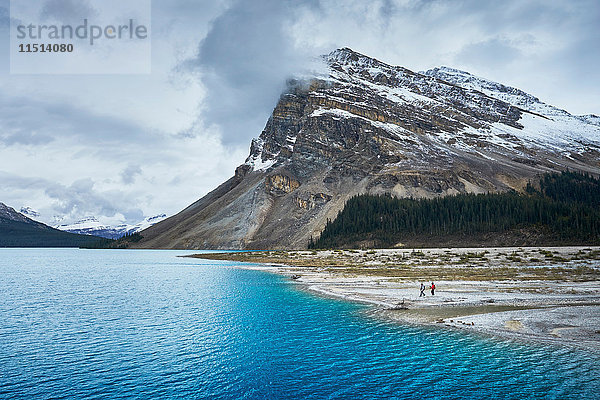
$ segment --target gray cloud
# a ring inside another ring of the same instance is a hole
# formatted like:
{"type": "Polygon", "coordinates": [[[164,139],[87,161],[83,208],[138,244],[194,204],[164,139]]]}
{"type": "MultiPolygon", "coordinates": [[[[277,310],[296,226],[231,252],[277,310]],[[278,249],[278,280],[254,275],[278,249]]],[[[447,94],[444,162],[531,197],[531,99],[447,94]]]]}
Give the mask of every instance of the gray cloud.
{"type": "Polygon", "coordinates": [[[129,143],[151,142],[156,140],[153,133],[125,119],[105,116],[69,103],[52,99],[48,100],[27,98],[11,96],[0,91],[0,129],[4,133],[0,135],[0,141],[6,145],[21,143],[26,144],[45,144],[58,138],[66,138],[70,140],[92,146],[114,146],[118,144],[129,143]]]}
{"type": "Polygon", "coordinates": [[[83,19],[88,18],[88,19],[98,15],[98,11],[92,6],[88,0],[47,0],[42,7],[40,13],[41,20],[51,19],[59,21],[64,23],[77,22],[83,19]]]}
{"type": "MultiPolygon", "coordinates": [[[[95,181],[90,178],[83,178],[75,181],[69,185],[64,185],[41,178],[32,178],[8,173],[0,171],[0,180],[5,188],[16,190],[25,190],[31,192],[41,192],[53,200],[51,208],[55,215],[60,215],[72,220],[88,215],[112,217],[118,214],[123,214],[127,220],[138,221],[143,218],[144,214],[140,208],[135,205],[135,200],[130,198],[125,192],[116,190],[106,191],[99,191],[95,189],[95,181]]],[[[28,201],[25,199],[24,204],[28,201]]]]}
{"type": "Polygon", "coordinates": [[[475,66],[482,66],[486,67],[490,66],[494,68],[501,68],[518,59],[522,54],[520,50],[512,45],[511,41],[501,38],[496,37],[491,39],[467,45],[456,55],[456,59],[475,66]]]}
{"type": "Polygon", "coordinates": [[[3,28],[8,27],[10,24],[10,13],[8,8],[4,6],[0,5],[0,27],[3,28]]]}
{"type": "Polygon", "coordinates": [[[126,201],[126,196],[121,191],[98,192],[94,190],[94,181],[90,178],[86,178],[75,181],[68,186],[57,184],[51,184],[45,188],[45,194],[56,201],[54,209],[63,215],[80,214],[86,211],[94,215],[101,215],[111,217],[121,212],[128,219],[134,220],[143,218],[143,213],[139,208],[131,206],[130,201],[126,201]]]}
{"type": "Polygon", "coordinates": [[[311,5],[312,1],[272,0],[257,0],[252,2],[244,1],[237,1],[212,23],[211,29],[200,45],[197,57],[187,62],[187,67],[199,71],[203,83],[209,91],[201,117],[205,125],[218,124],[222,129],[224,144],[248,144],[250,139],[261,131],[281,92],[284,88],[286,79],[293,74],[302,70],[307,63],[309,54],[294,47],[293,40],[287,28],[292,22],[295,10],[302,6],[311,5]]]}
{"type": "Polygon", "coordinates": [[[142,170],[140,166],[139,165],[129,164],[121,173],[121,179],[124,184],[130,185],[134,183],[137,176],[141,174],[142,170]]]}
{"type": "Polygon", "coordinates": [[[17,145],[27,145],[31,146],[48,144],[54,140],[51,136],[34,132],[28,131],[20,131],[10,134],[0,133],[0,143],[6,146],[17,145]]]}

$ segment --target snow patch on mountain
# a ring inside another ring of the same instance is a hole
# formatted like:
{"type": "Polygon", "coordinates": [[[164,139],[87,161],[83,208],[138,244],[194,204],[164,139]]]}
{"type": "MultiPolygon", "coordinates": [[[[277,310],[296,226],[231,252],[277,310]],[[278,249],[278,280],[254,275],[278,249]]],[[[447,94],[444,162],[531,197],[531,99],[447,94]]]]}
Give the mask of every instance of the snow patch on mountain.
{"type": "MultiPolygon", "coordinates": [[[[272,167],[276,162],[276,158],[278,154],[274,155],[266,154],[264,152],[264,144],[263,140],[259,138],[252,139],[251,150],[251,154],[244,163],[251,167],[255,171],[265,171],[272,167]]],[[[295,142],[295,136],[294,138],[294,144],[295,142]]]]}
{"type": "Polygon", "coordinates": [[[590,115],[584,115],[577,117],[579,118],[583,121],[587,123],[596,125],[600,126],[600,117],[596,115],[592,114],[588,114],[590,115]]]}
{"type": "Polygon", "coordinates": [[[518,122],[523,125],[523,129],[516,129],[500,123],[493,124],[490,130],[502,133],[510,133],[516,137],[524,139],[536,147],[549,148],[553,150],[568,150],[580,153],[585,151],[590,142],[600,143],[600,118],[594,115],[576,116],[570,114],[566,111],[542,102],[538,98],[519,89],[488,80],[457,69],[446,67],[438,67],[420,73],[465,88],[478,91],[490,97],[503,101],[526,111],[518,122]]]}
{"type": "Polygon", "coordinates": [[[153,225],[167,218],[167,214],[160,214],[155,216],[150,217],[146,217],[145,219],[138,223],[133,225],[127,225],[127,233],[136,233],[148,228],[153,225]]]}
{"type": "Polygon", "coordinates": [[[38,212],[32,208],[27,206],[21,207],[20,212],[20,213],[30,218],[35,219],[40,217],[41,216],[39,212],[38,212]]]}
{"type": "Polygon", "coordinates": [[[374,121],[365,117],[349,112],[345,110],[329,108],[319,108],[311,113],[309,117],[319,117],[325,115],[329,116],[336,121],[345,118],[357,118],[365,121],[371,124],[373,127],[385,130],[395,135],[401,139],[410,139],[411,133],[407,130],[397,125],[378,121],[374,121]]]}

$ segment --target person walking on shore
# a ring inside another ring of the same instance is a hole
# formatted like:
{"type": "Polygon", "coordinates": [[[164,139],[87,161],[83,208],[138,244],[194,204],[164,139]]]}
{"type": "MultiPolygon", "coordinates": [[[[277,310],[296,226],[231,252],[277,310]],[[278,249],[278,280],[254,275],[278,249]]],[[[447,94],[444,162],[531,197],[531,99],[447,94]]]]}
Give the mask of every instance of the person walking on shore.
{"type": "Polygon", "coordinates": [[[420,289],[420,293],[419,297],[424,297],[425,295],[424,290],[425,292],[425,287],[424,283],[421,283],[420,289]]]}
{"type": "Polygon", "coordinates": [[[431,294],[433,297],[435,289],[436,288],[434,282],[432,282],[431,285],[431,294]]]}

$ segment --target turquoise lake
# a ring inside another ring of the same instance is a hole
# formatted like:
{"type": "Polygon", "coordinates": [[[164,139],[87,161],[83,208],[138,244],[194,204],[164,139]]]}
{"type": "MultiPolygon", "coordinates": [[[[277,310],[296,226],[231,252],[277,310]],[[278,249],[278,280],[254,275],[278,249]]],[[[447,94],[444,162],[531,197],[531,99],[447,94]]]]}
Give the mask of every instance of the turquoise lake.
{"type": "Polygon", "coordinates": [[[323,298],[302,291],[283,277],[263,272],[228,268],[234,264],[176,257],[192,252],[175,251],[81,250],[71,249],[0,249],[0,399],[475,399],[600,399],[600,352],[549,344],[508,341],[433,327],[404,326],[373,318],[368,306],[323,298]]]}

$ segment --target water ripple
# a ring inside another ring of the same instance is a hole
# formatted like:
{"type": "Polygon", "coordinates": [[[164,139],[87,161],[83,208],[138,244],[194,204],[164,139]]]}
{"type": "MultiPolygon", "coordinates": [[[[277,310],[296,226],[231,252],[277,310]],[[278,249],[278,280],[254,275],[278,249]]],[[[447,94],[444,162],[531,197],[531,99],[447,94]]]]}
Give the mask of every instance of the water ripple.
{"type": "Polygon", "coordinates": [[[575,399],[600,397],[600,354],[565,347],[488,339],[446,330],[400,326],[368,317],[365,306],[311,296],[278,277],[260,272],[217,267],[216,263],[174,257],[184,252],[155,251],[1,250],[0,260],[0,399],[56,398],[101,399],[196,398],[201,399],[343,399],[378,398],[575,399]]]}

